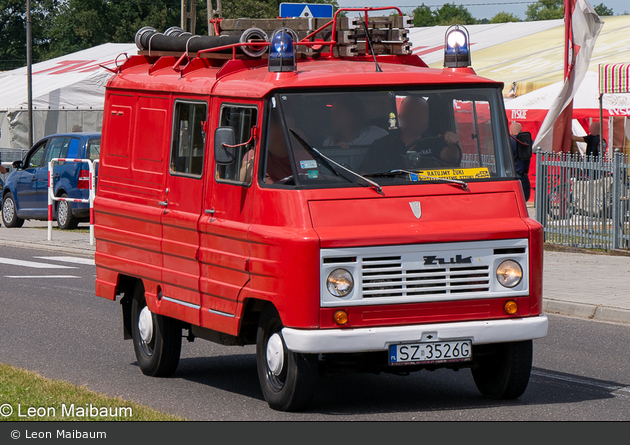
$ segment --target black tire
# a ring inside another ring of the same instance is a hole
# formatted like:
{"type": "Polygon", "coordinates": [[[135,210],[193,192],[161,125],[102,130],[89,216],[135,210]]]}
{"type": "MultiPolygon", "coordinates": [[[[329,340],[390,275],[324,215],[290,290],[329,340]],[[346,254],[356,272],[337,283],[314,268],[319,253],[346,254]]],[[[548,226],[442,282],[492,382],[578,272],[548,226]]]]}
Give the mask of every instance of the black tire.
{"type": "Polygon", "coordinates": [[[7,192],[4,196],[2,202],[2,219],[5,226],[11,228],[18,228],[22,226],[25,220],[17,217],[17,207],[13,196],[11,192],[7,192]]]}
{"type": "MultiPolygon", "coordinates": [[[[77,228],[79,221],[74,215],[72,209],[71,203],[66,201],[58,201],[56,206],[57,210],[57,224],[59,229],[64,230],[72,230],[77,228]]],[[[68,194],[64,193],[60,196],[68,199],[68,194]]]]}
{"type": "Polygon", "coordinates": [[[515,399],[521,396],[526,389],[530,378],[533,354],[532,340],[517,342],[486,345],[481,345],[473,349],[473,355],[475,362],[471,369],[474,381],[481,394],[486,397],[496,399],[515,399]]]}
{"type": "Polygon", "coordinates": [[[264,397],[271,409],[282,411],[297,411],[306,408],[312,400],[317,383],[318,375],[318,359],[317,355],[295,353],[288,350],[281,335],[282,323],[277,311],[270,305],[263,309],[259,321],[256,348],[258,375],[264,397]],[[282,341],[282,349],[284,358],[282,368],[277,375],[271,370],[267,362],[267,348],[270,338],[277,333],[282,341]]]}
{"type": "Polygon", "coordinates": [[[181,324],[173,319],[149,312],[152,320],[152,337],[147,343],[142,338],[139,327],[140,314],[146,306],[143,283],[139,281],[136,286],[131,306],[131,327],[133,344],[138,364],[142,372],[146,375],[157,377],[165,377],[173,375],[177,368],[181,352],[182,332],[181,324]]]}

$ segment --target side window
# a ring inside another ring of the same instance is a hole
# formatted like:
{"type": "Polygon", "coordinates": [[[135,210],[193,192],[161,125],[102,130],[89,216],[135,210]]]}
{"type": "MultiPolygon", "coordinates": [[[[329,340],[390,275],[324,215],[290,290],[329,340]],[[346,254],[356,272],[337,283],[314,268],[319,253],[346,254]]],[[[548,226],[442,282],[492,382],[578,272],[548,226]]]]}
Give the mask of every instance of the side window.
{"type": "Polygon", "coordinates": [[[202,176],[204,155],[205,141],[204,124],[207,119],[207,103],[179,102],[175,102],[174,127],[171,153],[170,170],[172,173],[176,173],[198,176],[202,176]]]}
{"type": "Polygon", "coordinates": [[[236,161],[230,165],[217,165],[216,170],[216,180],[224,182],[232,182],[242,184],[250,185],[252,181],[255,150],[255,141],[251,137],[252,128],[257,124],[257,107],[233,106],[223,106],[221,111],[220,122],[220,127],[233,127],[236,137],[236,145],[245,144],[236,148],[235,155],[236,161]]]}
{"type": "Polygon", "coordinates": [[[26,168],[37,168],[45,165],[45,159],[44,157],[45,153],[46,143],[43,143],[30,157],[27,164],[26,168]]]}
{"type": "Polygon", "coordinates": [[[70,138],[69,142],[70,143],[65,145],[64,150],[62,150],[61,157],[70,158],[77,158],[78,156],[78,151],[80,143],[79,139],[74,138],[70,138]]]}
{"type": "Polygon", "coordinates": [[[98,139],[90,139],[87,144],[86,157],[87,158],[93,161],[98,160],[100,155],[100,150],[101,140],[100,138],[98,139]]]}
{"type": "Polygon", "coordinates": [[[50,140],[46,154],[46,163],[55,158],[65,157],[63,155],[64,148],[66,153],[70,140],[69,138],[58,137],[60,138],[53,138],[50,140]]]}

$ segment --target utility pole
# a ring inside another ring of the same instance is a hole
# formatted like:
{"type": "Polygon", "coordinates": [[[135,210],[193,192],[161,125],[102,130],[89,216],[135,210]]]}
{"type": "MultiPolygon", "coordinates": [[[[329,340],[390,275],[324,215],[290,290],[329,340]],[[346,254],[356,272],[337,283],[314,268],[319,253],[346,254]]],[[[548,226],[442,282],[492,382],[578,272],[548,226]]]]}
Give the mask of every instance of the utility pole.
{"type": "Polygon", "coordinates": [[[27,73],[28,117],[28,148],[30,149],[33,144],[33,129],[32,96],[32,40],[31,17],[31,4],[30,0],[26,0],[26,24],[27,66],[27,73]]]}
{"type": "Polygon", "coordinates": [[[190,33],[195,34],[196,20],[196,0],[181,0],[181,28],[185,31],[190,33]]]}

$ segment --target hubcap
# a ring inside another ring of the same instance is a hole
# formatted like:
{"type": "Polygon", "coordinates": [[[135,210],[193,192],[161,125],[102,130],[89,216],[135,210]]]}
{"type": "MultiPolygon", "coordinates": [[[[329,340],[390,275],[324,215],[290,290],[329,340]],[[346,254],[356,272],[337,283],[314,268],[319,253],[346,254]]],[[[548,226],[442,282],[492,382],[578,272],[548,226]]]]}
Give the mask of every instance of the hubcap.
{"type": "Polygon", "coordinates": [[[138,326],[139,332],[142,339],[145,343],[150,343],[153,337],[153,324],[152,315],[149,309],[145,306],[140,313],[139,317],[138,326]]]}
{"type": "Polygon", "coordinates": [[[273,375],[278,376],[281,374],[284,364],[284,349],[282,340],[279,334],[275,333],[269,338],[267,346],[266,354],[267,364],[269,369],[273,375]]]}
{"type": "Polygon", "coordinates": [[[59,202],[58,211],[58,219],[60,224],[63,225],[66,223],[68,212],[68,203],[64,201],[60,201],[62,202],[59,202]]]}
{"type": "Polygon", "coordinates": [[[5,222],[9,222],[13,219],[14,209],[14,204],[12,200],[13,199],[7,199],[4,201],[3,210],[3,215],[5,222]]]}

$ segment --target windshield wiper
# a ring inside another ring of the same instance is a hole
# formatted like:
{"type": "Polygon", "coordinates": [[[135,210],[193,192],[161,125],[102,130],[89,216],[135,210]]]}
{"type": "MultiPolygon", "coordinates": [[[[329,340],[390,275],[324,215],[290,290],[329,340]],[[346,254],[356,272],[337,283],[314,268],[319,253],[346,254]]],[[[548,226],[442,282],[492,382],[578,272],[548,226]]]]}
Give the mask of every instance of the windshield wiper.
{"type": "Polygon", "coordinates": [[[409,175],[413,175],[424,178],[435,180],[439,180],[454,184],[461,186],[463,190],[467,190],[468,186],[466,182],[459,180],[447,178],[436,177],[424,175],[409,171],[401,169],[395,169],[386,172],[376,173],[371,174],[368,176],[389,176],[402,174],[409,175]]]}
{"type": "MultiPolygon", "coordinates": [[[[384,195],[382,188],[379,184],[347,168],[321,153],[318,149],[309,145],[304,139],[291,128],[289,130],[311,155],[318,158],[323,161],[325,165],[337,175],[340,176],[337,172],[333,165],[338,167],[343,170],[364,181],[375,189],[379,194],[384,195]]],[[[347,179],[345,176],[341,176],[347,179]]]]}

